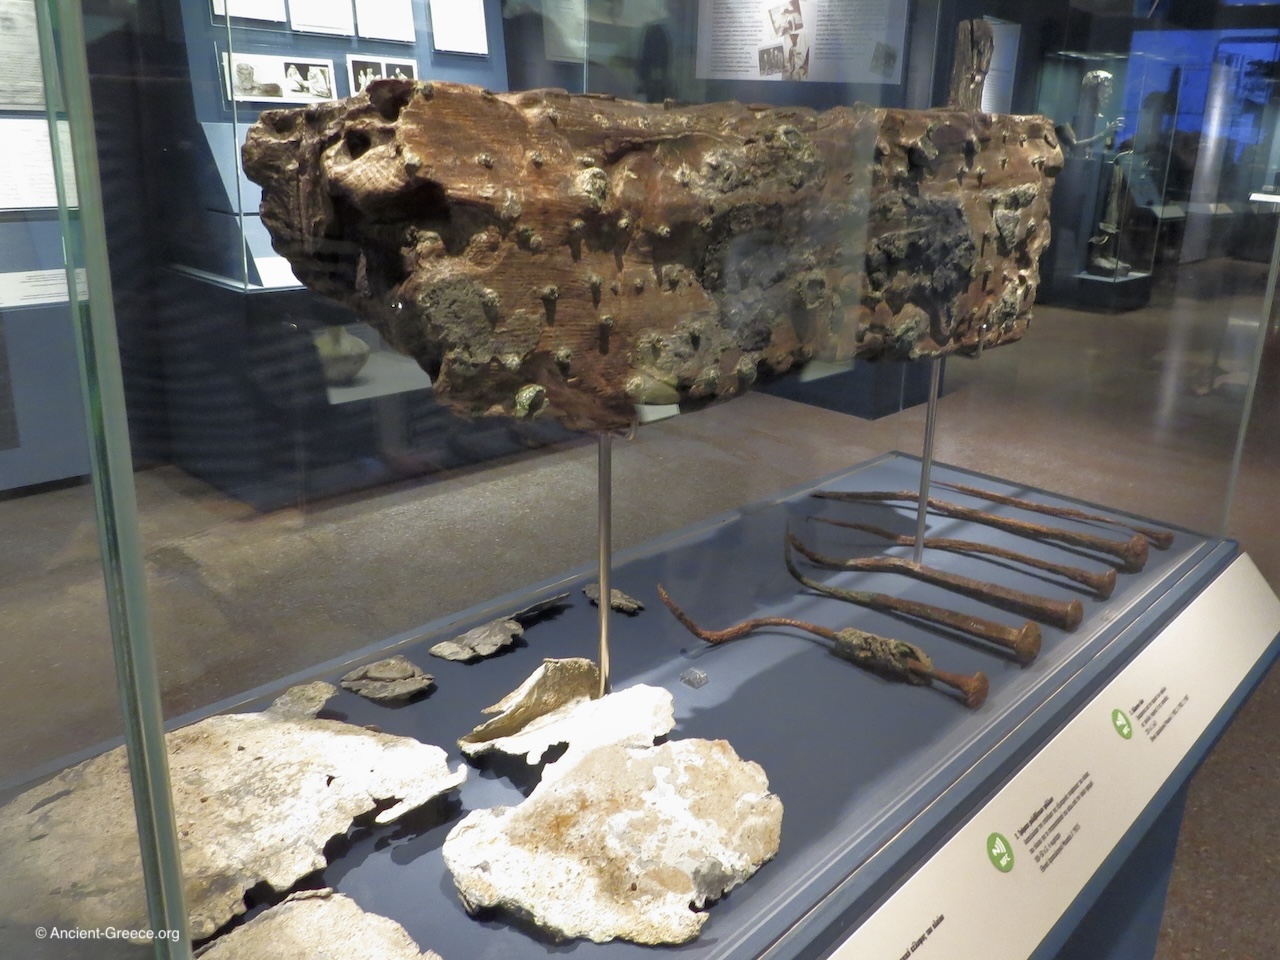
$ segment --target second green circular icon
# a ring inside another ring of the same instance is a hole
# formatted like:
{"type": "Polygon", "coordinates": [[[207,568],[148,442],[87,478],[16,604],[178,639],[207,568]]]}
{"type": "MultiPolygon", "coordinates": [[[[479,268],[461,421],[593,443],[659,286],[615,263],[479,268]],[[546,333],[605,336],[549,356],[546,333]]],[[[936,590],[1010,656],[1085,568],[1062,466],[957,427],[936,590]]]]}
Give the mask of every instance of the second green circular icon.
{"type": "Polygon", "coordinates": [[[1129,740],[1133,735],[1133,728],[1131,722],[1125,712],[1119,709],[1114,709],[1112,713],[1112,722],[1115,729],[1122,738],[1129,740]]]}
{"type": "Polygon", "coordinates": [[[1003,873],[1007,873],[1013,869],[1014,863],[1014,855],[1012,845],[1002,834],[995,832],[989,836],[987,844],[987,853],[993,865],[1003,873]]]}

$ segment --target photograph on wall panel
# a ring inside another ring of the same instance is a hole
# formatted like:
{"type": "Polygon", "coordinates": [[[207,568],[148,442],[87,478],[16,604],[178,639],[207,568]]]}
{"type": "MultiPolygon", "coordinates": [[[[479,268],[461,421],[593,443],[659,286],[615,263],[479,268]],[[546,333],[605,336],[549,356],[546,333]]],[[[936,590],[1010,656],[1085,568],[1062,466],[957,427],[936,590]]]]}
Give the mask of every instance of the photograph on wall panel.
{"type": "Polygon", "coordinates": [[[237,53],[229,54],[223,53],[221,57],[228,97],[237,102],[267,102],[299,104],[335,99],[336,95],[333,60],[293,56],[289,57],[237,53]]]}
{"type": "Polygon", "coordinates": [[[360,94],[372,81],[380,79],[396,79],[417,80],[417,62],[410,59],[387,58],[357,54],[347,54],[348,76],[352,95],[360,94]]]}

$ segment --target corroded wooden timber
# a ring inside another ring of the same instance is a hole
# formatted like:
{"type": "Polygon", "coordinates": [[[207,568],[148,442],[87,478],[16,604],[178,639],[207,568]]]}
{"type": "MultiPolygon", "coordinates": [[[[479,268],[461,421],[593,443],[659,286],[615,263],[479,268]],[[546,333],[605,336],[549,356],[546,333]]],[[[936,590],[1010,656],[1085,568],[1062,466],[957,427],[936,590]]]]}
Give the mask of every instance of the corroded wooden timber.
{"type": "Polygon", "coordinates": [[[350,306],[432,376],[438,398],[463,415],[551,416],[578,430],[617,428],[632,423],[635,403],[668,403],[728,397],[814,357],[911,359],[978,350],[1017,340],[1026,330],[1038,281],[1038,258],[1049,238],[1049,197],[1063,158],[1050,119],[950,109],[921,111],[842,106],[824,112],[727,103],[692,106],[643,104],[549,90],[500,95],[465,85],[387,80],[348,100],[265,112],[249,132],[243,155],[246,173],[263,187],[261,214],[277,248],[305,284],[350,306]]]}

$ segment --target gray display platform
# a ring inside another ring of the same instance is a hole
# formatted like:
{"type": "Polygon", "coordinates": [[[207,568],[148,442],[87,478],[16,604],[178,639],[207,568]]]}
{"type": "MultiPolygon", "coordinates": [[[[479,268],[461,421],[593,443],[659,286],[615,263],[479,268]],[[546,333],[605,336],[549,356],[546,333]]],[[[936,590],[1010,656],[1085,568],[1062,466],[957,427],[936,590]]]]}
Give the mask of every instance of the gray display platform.
{"type": "MultiPolygon", "coordinates": [[[[909,533],[915,524],[909,509],[815,500],[813,489],[911,489],[920,466],[911,456],[890,455],[628,552],[616,559],[613,584],[648,605],[635,619],[617,615],[612,625],[615,689],[639,682],[667,687],[675,696],[677,727],[670,736],[727,739],[742,757],[761,763],[785,808],[781,851],[754,878],[712,907],[700,940],[672,951],[703,958],[808,956],[814,941],[857,921],[951,828],[1061,725],[1074,711],[1239,552],[1237,546],[1179,530],[1169,551],[1154,551],[1142,573],[1121,576],[1115,595],[1105,602],[1087,598],[1074,587],[1008,565],[928,552],[926,561],[939,567],[1062,599],[1081,597],[1087,615],[1074,634],[1044,627],[1044,649],[1035,663],[1023,668],[996,652],[898,619],[813,595],[792,580],[782,564],[782,541],[788,527],[825,553],[852,555],[906,554],[859,533],[805,521],[814,513],[861,520],[909,533]],[[988,674],[992,693],[983,708],[971,712],[944,691],[891,684],[834,657],[821,641],[778,628],[714,649],[687,634],[655,596],[660,581],[700,625],[718,628],[751,616],[794,616],[833,627],[852,626],[920,643],[943,669],[988,674]],[[694,666],[707,673],[707,685],[694,690],[678,680],[694,666]]],[[[382,707],[345,692],[330,702],[326,715],[439,744],[459,763],[455,740],[482,719],[480,710],[515,688],[545,657],[595,656],[596,613],[577,589],[595,573],[584,570],[495,601],[352,658],[352,663],[401,652],[437,677],[437,690],[427,699],[399,708],[382,707]],[[440,661],[425,652],[432,643],[554,592],[573,590],[570,608],[527,629],[523,644],[505,655],[470,665],[440,661]]],[[[439,855],[445,835],[468,810],[520,802],[538,779],[521,765],[481,764],[455,798],[396,827],[359,830],[330,848],[332,864],[312,883],[335,886],[366,908],[399,921],[420,944],[452,960],[541,957],[554,953],[625,958],[652,955],[652,949],[629,944],[552,943],[506,916],[468,917],[439,855]]],[[[904,577],[834,573],[805,566],[820,581],[886,591],[1015,624],[1021,619],[904,577]]],[[[1106,564],[1071,551],[1012,537],[990,528],[931,517],[929,534],[976,539],[1102,570],[1106,564]]],[[[1064,504],[1072,501],[977,476],[988,488],[1064,504]]],[[[935,465],[934,481],[974,482],[975,474],[935,465]]],[[[334,681],[350,664],[332,664],[321,675],[334,681]]],[[[1106,528],[1050,520],[1095,533],[1106,528]]],[[[1020,511],[967,501],[1012,516],[1020,511]]]]}

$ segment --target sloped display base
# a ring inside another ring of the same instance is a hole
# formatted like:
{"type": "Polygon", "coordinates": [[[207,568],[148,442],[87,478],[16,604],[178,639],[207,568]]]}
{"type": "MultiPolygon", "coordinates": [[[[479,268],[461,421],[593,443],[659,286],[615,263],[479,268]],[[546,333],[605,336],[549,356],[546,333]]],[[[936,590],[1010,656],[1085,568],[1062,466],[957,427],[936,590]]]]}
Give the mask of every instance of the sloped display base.
{"type": "MultiPolygon", "coordinates": [[[[856,922],[1063,727],[1065,723],[1240,556],[1238,545],[1145,520],[1175,535],[1168,550],[1153,550],[1143,571],[1120,575],[1112,597],[1098,601],[1079,586],[1008,563],[929,551],[927,563],[948,571],[1084,605],[1084,620],[1074,633],[1043,625],[1043,647],[1035,662],[1021,667],[1007,654],[905,620],[815,595],[792,580],[782,560],[788,530],[822,553],[841,556],[911,555],[861,532],[808,521],[818,515],[914,534],[914,507],[814,499],[815,490],[909,490],[918,486],[919,460],[893,453],[615,556],[612,584],[646,605],[642,614],[611,619],[613,689],[644,683],[672,692],[676,724],[669,738],[727,740],[741,758],[760,764],[784,808],[779,854],[744,884],[712,906],[698,939],[677,949],[686,958],[798,957],[856,922]],[[990,695],[981,708],[969,711],[948,690],[891,683],[835,657],[822,641],[786,628],[771,628],[717,647],[694,638],[666,610],[656,594],[659,582],[699,625],[717,630],[753,616],[792,617],[836,629],[852,627],[920,645],[942,670],[986,673],[990,695]]],[[[441,856],[445,836],[470,811],[519,804],[539,782],[540,768],[484,757],[460,789],[460,805],[428,823],[365,827],[355,832],[315,882],[349,894],[365,909],[390,918],[449,960],[544,958],[567,949],[579,958],[653,959],[655,949],[625,942],[556,944],[527,922],[498,913],[468,916],[441,856]]],[[[432,667],[438,689],[427,699],[392,710],[345,691],[330,701],[325,715],[431,743],[452,745],[483,719],[480,711],[517,687],[547,657],[595,657],[598,612],[578,591],[597,574],[586,567],[415,630],[395,652],[432,667]],[[573,591],[569,606],[529,627],[508,653],[466,665],[427,657],[431,645],[548,596],[573,591]]],[[[1015,625],[1023,619],[903,576],[827,571],[802,562],[804,573],[828,585],[884,592],[1015,625]]],[[[928,535],[981,541],[1098,571],[1108,566],[1097,557],[930,514],[928,535]]],[[[933,482],[966,483],[1051,504],[1109,511],[963,470],[934,465],[933,482]]],[[[1000,514],[1127,540],[1119,531],[981,502],[938,488],[934,495],[1000,514]]],[[[389,653],[383,646],[363,652],[361,659],[376,661],[389,653]]],[[[332,681],[354,664],[334,666],[332,681]]],[[[448,746],[451,766],[461,757],[448,746]]]]}

